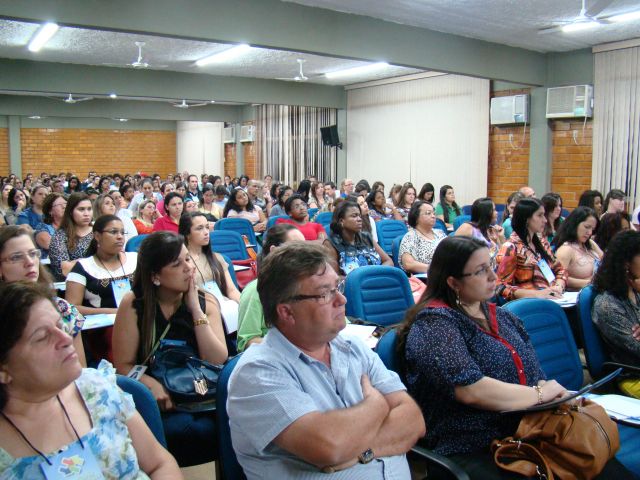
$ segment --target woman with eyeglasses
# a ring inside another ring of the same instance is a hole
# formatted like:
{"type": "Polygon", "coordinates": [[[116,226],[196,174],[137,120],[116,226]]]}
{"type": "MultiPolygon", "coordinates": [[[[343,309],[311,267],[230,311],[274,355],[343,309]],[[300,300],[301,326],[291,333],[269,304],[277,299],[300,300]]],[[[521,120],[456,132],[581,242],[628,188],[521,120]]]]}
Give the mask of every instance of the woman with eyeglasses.
{"type": "Polygon", "coordinates": [[[58,281],[63,281],[78,259],[84,257],[90,243],[93,238],[92,227],[93,210],[91,201],[85,193],[74,193],[69,196],[60,227],[54,234],[51,240],[49,252],[54,278],[58,281]]]}
{"type": "Polygon", "coordinates": [[[291,218],[280,218],[276,220],[276,224],[291,224],[300,230],[307,241],[314,241],[321,244],[327,237],[326,233],[322,225],[309,221],[307,204],[299,194],[294,194],[285,201],[285,212],[291,218]]]}
{"type": "MultiPolygon", "coordinates": [[[[77,307],[82,315],[101,314],[115,314],[124,295],[131,290],[131,283],[137,263],[137,252],[124,252],[125,234],[122,222],[116,215],[103,215],[96,220],[93,227],[93,239],[87,251],[86,257],[79,259],[67,277],[65,298],[77,307]]],[[[112,326],[90,332],[89,339],[91,352],[97,358],[108,358],[111,362],[111,344],[112,326]]]]}
{"type": "MultiPolygon", "coordinates": [[[[41,252],[36,247],[31,234],[25,227],[15,226],[7,226],[0,229],[0,283],[25,282],[35,282],[45,285],[52,290],[53,280],[47,270],[40,262],[41,252]]],[[[86,367],[86,362],[81,333],[84,322],[84,318],[78,311],[76,307],[64,299],[56,297],[56,306],[61,315],[63,330],[73,337],[73,342],[82,365],[86,367]]]]}
{"type": "MultiPolygon", "coordinates": [[[[119,374],[127,375],[135,365],[143,363],[165,332],[163,339],[185,342],[197,352],[200,359],[215,364],[223,364],[228,356],[219,304],[214,296],[197,288],[196,279],[197,271],[181,236],[170,232],[163,231],[153,233],[143,241],[140,247],[132,291],[124,297],[117,314],[113,333],[114,364],[119,374]]],[[[175,410],[174,402],[162,384],[151,376],[144,374],[138,379],[149,388],[163,413],[163,422],[169,449],[181,465],[193,465],[210,461],[216,450],[214,415],[210,412],[191,413],[175,410]]]]}
{"type": "Polygon", "coordinates": [[[65,196],[60,193],[50,193],[45,198],[43,204],[43,221],[38,224],[34,230],[35,243],[42,253],[42,258],[48,258],[49,254],[49,249],[51,240],[56,231],[60,228],[67,202],[65,196]]]}
{"type": "Polygon", "coordinates": [[[547,221],[544,208],[541,202],[534,198],[523,198],[515,207],[512,222],[513,232],[510,238],[502,246],[496,258],[498,266],[497,273],[497,294],[502,296],[507,301],[523,297],[554,298],[561,297],[566,288],[567,278],[567,273],[561,262],[555,257],[546,239],[542,236],[547,221]]]}
{"type": "Polygon", "coordinates": [[[360,207],[355,201],[344,200],[335,208],[330,226],[331,233],[323,243],[332,261],[332,266],[338,275],[346,276],[352,271],[362,266],[369,265],[393,265],[393,261],[372,238],[371,234],[363,231],[362,213],[360,207]]]}
{"type": "MultiPolygon", "coordinates": [[[[472,237],[455,236],[443,240],[436,249],[431,266],[427,288],[419,303],[409,311],[398,333],[398,350],[408,391],[421,408],[428,428],[422,445],[450,459],[467,472],[472,479],[507,479],[525,478],[500,471],[495,464],[490,448],[492,440],[514,435],[523,413],[504,415],[499,411],[524,409],[565,396],[567,392],[557,381],[546,378],[528,334],[520,320],[511,313],[489,302],[493,296],[496,276],[491,268],[489,252],[484,241],[472,237]]],[[[597,478],[616,478],[614,470],[623,475],[629,475],[614,459],[597,478]]]]}

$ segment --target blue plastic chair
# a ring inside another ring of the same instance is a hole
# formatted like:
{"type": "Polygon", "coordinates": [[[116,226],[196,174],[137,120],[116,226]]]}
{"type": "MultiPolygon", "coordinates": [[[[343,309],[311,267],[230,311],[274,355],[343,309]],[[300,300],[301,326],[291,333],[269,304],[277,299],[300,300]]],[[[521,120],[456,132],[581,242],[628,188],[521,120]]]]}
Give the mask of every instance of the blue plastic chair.
{"type": "Polygon", "coordinates": [[[140,234],[128,240],[125,246],[125,251],[128,252],[138,252],[141,244],[144,239],[148,237],[148,234],[140,234]]]}
{"type": "Polygon", "coordinates": [[[461,209],[463,215],[467,215],[471,216],[472,209],[472,205],[464,205],[461,209]]]}
{"type": "Polygon", "coordinates": [[[220,475],[215,477],[221,480],[244,480],[246,477],[238,461],[232,445],[228,414],[227,410],[228,384],[230,376],[237,363],[241,356],[241,354],[231,359],[226,363],[218,377],[216,396],[216,416],[217,414],[216,429],[220,467],[219,471],[220,475]]]}
{"type": "Polygon", "coordinates": [[[324,225],[325,223],[328,224],[330,223],[333,215],[333,212],[321,212],[316,216],[315,221],[317,223],[323,224],[324,225]]]}
{"type": "Polygon", "coordinates": [[[167,445],[165,436],[160,412],[156,401],[151,392],[143,383],[128,377],[121,375],[116,375],[116,381],[119,388],[132,396],[136,408],[157,440],[163,447],[167,448],[167,445]]]}
{"type": "Polygon", "coordinates": [[[603,375],[603,365],[608,359],[605,349],[605,346],[595,326],[592,322],[591,310],[596,293],[595,289],[592,285],[588,285],[579,292],[577,308],[578,312],[578,332],[581,338],[585,355],[587,367],[592,378],[597,379],[603,375]]]}
{"type": "Polygon", "coordinates": [[[290,216],[286,215],[278,215],[270,217],[269,218],[267,222],[267,230],[269,229],[276,224],[276,221],[280,218],[290,219],[290,216]]]}
{"type": "Polygon", "coordinates": [[[317,220],[313,223],[317,223],[321,225],[324,229],[328,237],[331,233],[330,225],[331,223],[331,219],[328,220],[328,222],[325,218],[326,221],[322,222],[318,222],[317,220]]]}
{"type": "Polygon", "coordinates": [[[228,270],[231,278],[235,286],[239,289],[239,288],[235,271],[231,258],[224,254],[221,254],[228,266],[228,270]]]}
{"type": "Polygon", "coordinates": [[[448,232],[445,222],[438,218],[436,218],[435,224],[433,228],[438,229],[442,231],[446,234],[448,234],[448,232]]]}
{"type": "Polygon", "coordinates": [[[506,207],[505,204],[495,204],[495,208],[497,213],[498,223],[502,217],[503,214],[506,207]]]}
{"type": "Polygon", "coordinates": [[[382,335],[375,348],[376,352],[386,367],[386,368],[395,372],[399,372],[399,363],[397,359],[398,355],[396,351],[397,335],[397,330],[394,327],[382,335]]]}
{"type": "Polygon", "coordinates": [[[577,347],[566,316],[562,308],[551,300],[531,298],[524,298],[507,303],[503,308],[511,312],[521,319],[530,337],[533,346],[536,351],[542,369],[548,378],[556,380],[566,388],[572,390],[578,390],[582,387],[584,378],[577,347]]]}
{"type": "Polygon", "coordinates": [[[405,235],[401,235],[393,239],[392,246],[392,258],[394,263],[394,267],[401,268],[399,254],[400,249],[400,245],[404,236],[405,235]]]}
{"type": "Polygon", "coordinates": [[[376,223],[376,227],[378,238],[378,243],[383,250],[389,255],[392,255],[393,250],[392,249],[393,240],[398,237],[406,234],[408,230],[405,222],[400,220],[384,219],[386,220],[381,220],[376,223]]]}
{"type": "Polygon", "coordinates": [[[566,219],[570,214],[570,211],[568,209],[564,208],[562,208],[561,213],[561,217],[566,219]]]}
{"type": "Polygon", "coordinates": [[[470,215],[460,215],[454,220],[453,225],[454,232],[463,224],[472,220],[470,215]]]}
{"type": "Polygon", "coordinates": [[[212,250],[225,255],[232,260],[244,260],[249,258],[244,240],[238,232],[231,230],[215,230],[210,233],[210,245],[212,250]]]}
{"type": "Polygon", "coordinates": [[[251,245],[256,245],[256,248],[259,248],[256,236],[250,221],[243,218],[223,218],[216,222],[214,227],[214,231],[223,230],[232,230],[242,235],[246,235],[251,245]]]}
{"type": "Polygon", "coordinates": [[[407,309],[415,304],[407,276],[402,270],[390,266],[376,265],[359,267],[347,275],[345,286],[345,295],[347,299],[346,310],[347,315],[359,318],[378,325],[387,326],[402,322],[407,309]]]}
{"type": "Polygon", "coordinates": [[[315,216],[319,209],[317,208],[309,208],[307,212],[310,220],[315,216]]]}

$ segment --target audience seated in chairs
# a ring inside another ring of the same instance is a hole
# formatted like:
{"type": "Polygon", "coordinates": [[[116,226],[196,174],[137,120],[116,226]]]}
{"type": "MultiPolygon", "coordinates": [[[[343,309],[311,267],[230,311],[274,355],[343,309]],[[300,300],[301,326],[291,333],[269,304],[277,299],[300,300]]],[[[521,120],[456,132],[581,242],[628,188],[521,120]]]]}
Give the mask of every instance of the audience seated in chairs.
{"type": "Polygon", "coordinates": [[[515,206],[512,222],[514,231],[508,241],[503,244],[496,259],[498,265],[497,294],[502,296],[506,300],[527,297],[550,298],[561,296],[566,288],[566,271],[560,262],[555,258],[546,239],[541,237],[546,223],[543,206],[540,201],[534,198],[524,198],[515,206]]]}
{"type": "Polygon", "coordinates": [[[149,234],[153,232],[153,225],[155,221],[159,216],[154,200],[144,200],[138,207],[137,217],[133,221],[133,222],[138,234],[143,235],[149,234]]]}
{"type": "Polygon", "coordinates": [[[444,222],[448,230],[452,230],[454,221],[461,213],[460,207],[458,205],[455,200],[455,193],[453,187],[449,185],[444,185],[440,188],[439,195],[439,202],[435,209],[436,217],[444,222]]]}
{"type": "Polygon", "coordinates": [[[37,246],[42,251],[42,258],[48,258],[49,254],[49,249],[51,240],[56,230],[60,228],[67,202],[67,200],[63,194],[55,192],[46,196],[43,205],[43,221],[36,226],[34,230],[35,241],[37,246]]]}
{"type": "Polygon", "coordinates": [[[561,224],[553,242],[556,249],[556,255],[567,271],[567,290],[577,291],[590,284],[592,279],[598,268],[602,259],[603,253],[600,248],[592,238],[598,226],[598,218],[594,210],[588,207],[577,207],[561,224]]]}
{"type": "MultiPolygon", "coordinates": [[[[519,319],[505,310],[487,302],[493,296],[496,276],[491,268],[489,252],[484,241],[473,238],[456,236],[443,240],[437,247],[431,267],[427,289],[420,303],[407,313],[406,321],[400,329],[398,347],[404,362],[404,372],[409,392],[421,407],[428,427],[424,446],[448,457],[467,471],[472,479],[522,478],[515,476],[506,476],[497,469],[489,448],[491,442],[514,434],[523,414],[501,415],[499,411],[525,408],[561,397],[567,393],[564,387],[552,379],[546,379],[528,335],[519,319]],[[503,347],[506,341],[512,348],[503,347]]],[[[614,458],[597,478],[613,478],[614,473],[625,476],[629,474],[614,458]]]]}
{"type": "Polygon", "coordinates": [[[136,410],[130,396],[116,387],[116,374],[109,363],[102,363],[97,370],[82,368],[71,337],[60,327],[60,316],[48,287],[42,284],[21,282],[0,285],[0,328],[3,333],[0,352],[0,476],[7,478],[42,478],[44,469],[48,478],[58,478],[58,469],[65,467],[64,459],[75,452],[86,461],[75,465],[83,469],[78,477],[123,478],[183,478],[176,462],[158,442],[136,410]]]}
{"type": "Polygon", "coordinates": [[[489,197],[484,197],[475,200],[472,205],[471,212],[471,221],[465,223],[459,227],[455,234],[459,236],[470,236],[476,238],[485,242],[489,250],[491,261],[491,265],[495,272],[497,265],[495,259],[499,251],[501,246],[505,241],[504,232],[502,227],[495,224],[497,220],[497,213],[494,202],[489,197]]]}
{"type": "Polygon", "coordinates": [[[225,206],[223,214],[224,218],[243,218],[250,221],[256,233],[264,232],[266,228],[266,218],[263,211],[252,203],[246,192],[240,189],[235,189],[230,193],[229,198],[225,206]]]}
{"type": "Polygon", "coordinates": [[[408,223],[411,228],[404,236],[400,244],[399,257],[399,263],[402,269],[409,273],[427,273],[434,253],[437,246],[446,236],[442,231],[434,228],[436,217],[434,208],[430,203],[419,200],[413,204],[408,216],[408,223]]]}
{"type": "MultiPolygon", "coordinates": [[[[265,323],[264,316],[257,289],[257,279],[251,282],[244,288],[240,297],[240,301],[238,321],[237,348],[240,353],[254,343],[260,343],[267,332],[268,328],[265,323]]],[[[306,241],[301,232],[295,226],[288,224],[280,224],[270,228],[267,232],[265,242],[261,253],[258,258],[259,266],[268,254],[286,243],[301,241],[306,241]]]]}
{"type": "Polygon", "coordinates": [[[179,193],[174,191],[167,194],[164,200],[164,205],[165,215],[158,218],[154,221],[153,230],[154,232],[161,231],[170,231],[168,232],[178,233],[178,227],[180,218],[184,211],[184,203],[183,198],[179,193]]]}
{"type": "MultiPolygon", "coordinates": [[[[634,366],[640,366],[640,232],[625,231],[617,234],[611,241],[594,279],[594,285],[598,293],[592,308],[592,319],[601,335],[613,361],[634,366]]],[[[627,395],[640,398],[640,378],[624,378],[619,383],[620,389],[627,395]]]]}
{"type": "Polygon", "coordinates": [[[307,241],[314,241],[321,244],[328,236],[321,224],[310,222],[307,212],[307,205],[299,194],[294,194],[287,199],[285,203],[285,213],[291,218],[280,218],[276,220],[276,224],[291,224],[300,230],[307,241]]]}
{"type": "MultiPolygon", "coordinates": [[[[133,291],[125,295],[119,307],[114,327],[113,340],[114,363],[119,374],[127,375],[134,366],[143,363],[166,329],[165,338],[169,340],[183,340],[198,352],[200,358],[214,364],[222,364],[227,358],[227,349],[218,303],[213,296],[197,289],[195,277],[196,271],[181,236],[168,232],[155,232],[145,239],[140,248],[133,286],[133,291]]],[[[214,435],[214,412],[191,413],[176,411],[173,400],[162,385],[149,375],[143,374],[140,379],[153,393],[163,414],[163,421],[169,449],[182,466],[204,463],[213,460],[216,454],[214,435]]]]}
{"type": "Polygon", "coordinates": [[[392,210],[395,220],[402,220],[406,223],[409,212],[416,199],[416,191],[411,183],[408,182],[403,185],[398,194],[397,199],[394,203],[396,209],[392,210]]]}
{"type": "Polygon", "coordinates": [[[425,432],[420,412],[395,373],[386,369],[377,355],[357,338],[342,338],[338,333],[345,327],[344,296],[340,293],[339,278],[329,264],[329,259],[323,247],[295,241],[269,254],[259,271],[258,290],[268,326],[272,325],[263,342],[248,349],[239,360],[230,378],[228,404],[231,433],[238,459],[249,479],[264,478],[267,471],[269,478],[320,478],[329,473],[345,470],[335,477],[376,479],[411,477],[404,455],[425,432]],[[327,377],[336,379],[327,383],[327,377]]]}
{"type": "Polygon", "coordinates": [[[269,217],[286,215],[284,205],[288,198],[294,193],[292,188],[287,185],[280,186],[277,195],[273,198],[277,200],[271,209],[269,217]]]}
{"type": "Polygon", "coordinates": [[[345,276],[356,268],[366,265],[393,265],[392,259],[382,250],[369,233],[362,231],[363,225],[361,211],[357,203],[345,199],[335,208],[330,227],[331,232],[323,244],[327,250],[334,270],[340,275],[345,276]]]}

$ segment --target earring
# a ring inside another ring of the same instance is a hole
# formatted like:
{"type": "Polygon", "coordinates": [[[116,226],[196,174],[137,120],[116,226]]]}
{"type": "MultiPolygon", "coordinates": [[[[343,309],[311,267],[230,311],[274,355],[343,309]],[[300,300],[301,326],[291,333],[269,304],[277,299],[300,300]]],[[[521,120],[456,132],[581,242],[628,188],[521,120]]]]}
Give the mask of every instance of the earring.
{"type": "Polygon", "coordinates": [[[456,305],[460,308],[462,308],[462,305],[460,300],[459,291],[457,290],[455,291],[456,297],[456,305]]]}
{"type": "Polygon", "coordinates": [[[160,286],[160,281],[158,279],[154,279],[152,283],[156,286],[160,286]]]}

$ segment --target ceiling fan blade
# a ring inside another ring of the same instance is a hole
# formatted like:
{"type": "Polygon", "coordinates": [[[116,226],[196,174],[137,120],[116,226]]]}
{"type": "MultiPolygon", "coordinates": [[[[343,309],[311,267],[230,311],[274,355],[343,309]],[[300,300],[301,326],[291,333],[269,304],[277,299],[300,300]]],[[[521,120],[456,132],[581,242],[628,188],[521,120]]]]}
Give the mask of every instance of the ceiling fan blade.
{"type": "Polygon", "coordinates": [[[616,0],[598,0],[590,7],[586,10],[585,15],[588,17],[595,17],[599,14],[616,0]]]}
{"type": "Polygon", "coordinates": [[[562,25],[556,25],[554,26],[541,29],[540,29],[536,32],[541,35],[554,33],[562,31],[563,26],[565,26],[564,24],[562,25]]]}

